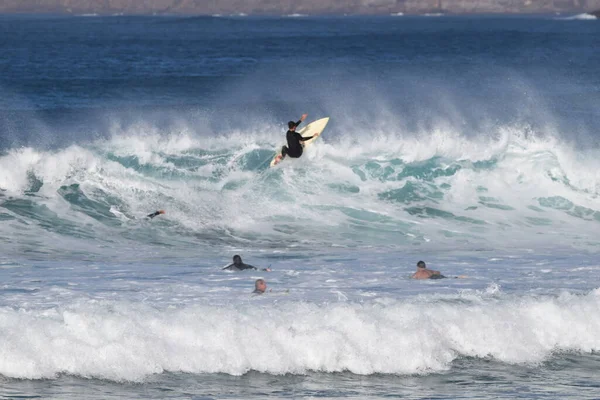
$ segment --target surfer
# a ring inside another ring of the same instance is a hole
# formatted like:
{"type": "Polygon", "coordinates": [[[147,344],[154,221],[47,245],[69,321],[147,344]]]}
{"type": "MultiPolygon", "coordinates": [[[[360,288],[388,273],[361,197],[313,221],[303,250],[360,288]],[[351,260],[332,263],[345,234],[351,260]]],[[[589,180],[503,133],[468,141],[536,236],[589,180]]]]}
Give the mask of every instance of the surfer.
{"type": "Polygon", "coordinates": [[[290,121],[288,123],[288,130],[286,133],[287,146],[283,146],[281,152],[281,157],[279,161],[283,160],[287,155],[293,158],[298,158],[302,156],[303,152],[303,146],[302,142],[307,141],[319,135],[318,133],[312,136],[308,137],[304,137],[297,132],[296,131],[297,126],[301,124],[301,122],[305,120],[308,114],[303,114],[298,122],[290,121]]]}
{"type": "Polygon", "coordinates": [[[263,294],[266,292],[267,288],[266,281],[263,279],[257,279],[255,282],[255,290],[251,293],[256,294],[263,294]]]}
{"type": "Polygon", "coordinates": [[[159,210],[157,211],[156,211],[147,215],[146,217],[150,219],[151,219],[159,215],[164,214],[165,214],[165,211],[163,210],[159,210]]]}
{"type": "Polygon", "coordinates": [[[412,275],[412,279],[441,279],[446,277],[439,272],[441,271],[428,270],[424,261],[419,261],[417,264],[417,271],[412,275]]]}
{"type": "MultiPolygon", "coordinates": [[[[249,269],[257,270],[259,269],[251,265],[246,264],[242,262],[241,256],[237,255],[233,255],[233,264],[231,264],[223,268],[223,270],[241,271],[249,269]]],[[[270,272],[272,270],[269,268],[265,268],[261,270],[264,271],[270,272]]]]}

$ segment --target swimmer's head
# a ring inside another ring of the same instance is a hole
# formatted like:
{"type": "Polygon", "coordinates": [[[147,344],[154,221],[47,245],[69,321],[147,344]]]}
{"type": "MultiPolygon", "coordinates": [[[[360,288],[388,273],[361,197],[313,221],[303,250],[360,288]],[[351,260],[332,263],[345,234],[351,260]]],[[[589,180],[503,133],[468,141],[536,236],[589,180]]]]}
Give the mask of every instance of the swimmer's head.
{"type": "Polygon", "coordinates": [[[238,266],[242,264],[242,260],[240,256],[238,255],[234,255],[233,260],[234,265],[238,266]]]}
{"type": "Polygon", "coordinates": [[[420,261],[417,263],[417,267],[420,268],[424,268],[422,269],[426,268],[426,265],[424,261],[420,261]]]}
{"type": "Polygon", "coordinates": [[[266,283],[264,279],[257,279],[255,282],[255,292],[265,293],[267,287],[266,283]]]}

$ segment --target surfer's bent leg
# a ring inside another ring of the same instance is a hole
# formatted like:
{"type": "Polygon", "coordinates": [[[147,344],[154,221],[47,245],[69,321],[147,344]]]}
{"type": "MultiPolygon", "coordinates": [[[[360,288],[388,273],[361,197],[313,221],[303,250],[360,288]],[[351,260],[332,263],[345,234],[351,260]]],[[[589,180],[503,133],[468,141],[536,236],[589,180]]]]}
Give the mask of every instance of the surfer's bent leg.
{"type": "Polygon", "coordinates": [[[288,148],[287,146],[283,146],[281,150],[281,158],[283,159],[288,153],[288,148]]]}

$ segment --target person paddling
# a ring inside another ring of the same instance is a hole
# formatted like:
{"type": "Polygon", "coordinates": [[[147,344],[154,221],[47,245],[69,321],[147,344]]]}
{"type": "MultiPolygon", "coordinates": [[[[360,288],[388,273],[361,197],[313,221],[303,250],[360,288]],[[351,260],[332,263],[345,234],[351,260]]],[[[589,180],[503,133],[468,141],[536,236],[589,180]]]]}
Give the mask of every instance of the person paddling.
{"type": "Polygon", "coordinates": [[[439,272],[441,271],[428,270],[424,261],[419,261],[417,264],[417,270],[412,276],[413,279],[442,279],[446,277],[439,272]]]}
{"type": "MultiPolygon", "coordinates": [[[[250,269],[254,270],[258,270],[258,268],[251,265],[246,264],[242,262],[242,258],[238,255],[234,255],[233,258],[233,263],[223,268],[223,270],[241,271],[250,269]]],[[[269,268],[265,268],[261,270],[264,271],[270,272],[272,270],[269,268]]]]}

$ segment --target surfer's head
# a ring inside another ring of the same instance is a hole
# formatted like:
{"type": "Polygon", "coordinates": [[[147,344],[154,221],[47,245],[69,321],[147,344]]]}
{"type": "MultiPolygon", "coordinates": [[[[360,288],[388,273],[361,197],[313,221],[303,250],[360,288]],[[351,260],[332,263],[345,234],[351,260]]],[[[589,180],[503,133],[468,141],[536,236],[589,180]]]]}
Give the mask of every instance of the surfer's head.
{"type": "Polygon", "coordinates": [[[425,269],[426,267],[426,265],[424,261],[420,261],[417,263],[417,267],[420,268],[425,269]]]}
{"type": "Polygon", "coordinates": [[[255,293],[263,293],[265,292],[267,287],[266,283],[264,279],[257,279],[255,282],[255,293]]]}
{"type": "Polygon", "coordinates": [[[242,261],[241,256],[237,255],[234,255],[233,257],[233,261],[234,265],[238,266],[242,264],[242,261]]]}
{"type": "Polygon", "coordinates": [[[289,120],[288,125],[289,130],[295,130],[296,126],[296,122],[292,121],[290,121],[289,120]]]}

